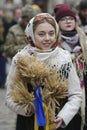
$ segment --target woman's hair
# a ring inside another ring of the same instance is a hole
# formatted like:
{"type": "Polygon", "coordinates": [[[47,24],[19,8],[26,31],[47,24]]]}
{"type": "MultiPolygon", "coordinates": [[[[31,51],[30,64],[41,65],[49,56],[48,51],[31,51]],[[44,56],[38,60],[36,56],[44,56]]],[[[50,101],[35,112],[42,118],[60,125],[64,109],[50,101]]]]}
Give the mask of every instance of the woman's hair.
{"type": "Polygon", "coordinates": [[[52,25],[55,29],[56,31],[56,26],[54,20],[52,18],[48,17],[45,17],[41,18],[41,16],[39,20],[37,17],[39,16],[36,16],[35,20],[34,18],[33,27],[33,33],[39,24],[47,22],[48,23],[52,25]]]}

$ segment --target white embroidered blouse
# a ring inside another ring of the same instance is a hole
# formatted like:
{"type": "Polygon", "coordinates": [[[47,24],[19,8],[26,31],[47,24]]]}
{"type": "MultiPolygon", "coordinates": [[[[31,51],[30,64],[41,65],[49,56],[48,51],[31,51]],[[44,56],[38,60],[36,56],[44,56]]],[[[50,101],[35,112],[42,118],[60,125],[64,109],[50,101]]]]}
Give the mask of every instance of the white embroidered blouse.
{"type": "Polygon", "coordinates": [[[68,83],[68,100],[58,114],[58,116],[62,118],[64,122],[64,126],[61,126],[64,127],[68,124],[78,111],[80,107],[82,99],[82,91],[80,87],[80,83],[75,70],[73,66],[69,52],[62,49],[58,47],[57,46],[54,50],[44,51],[43,52],[29,45],[27,46],[19,52],[18,52],[14,58],[13,57],[12,63],[9,74],[8,75],[6,85],[7,83],[7,87],[6,102],[7,106],[17,113],[25,116],[29,116],[31,115],[29,112],[29,115],[26,115],[23,109],[23,106],[13,102],[11,95],[10,97],[10,92],[11,84],[12,80],[10,79],[14,78],[16,65],[16,62],[18,54],[25,55],[29,55],[35,53],[41,61],[46,62],[51,66],[55,66],[61,74],[65,76],[66,79],[67,77],[68,83]]]}

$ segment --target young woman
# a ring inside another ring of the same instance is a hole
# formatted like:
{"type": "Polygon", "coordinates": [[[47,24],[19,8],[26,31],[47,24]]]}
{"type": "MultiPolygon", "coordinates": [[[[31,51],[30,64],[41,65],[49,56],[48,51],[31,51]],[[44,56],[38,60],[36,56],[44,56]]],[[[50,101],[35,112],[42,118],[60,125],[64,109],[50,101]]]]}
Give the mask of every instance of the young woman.
{"type": "MultiPolygon", "coordinates": [[[[79,129],[77,130],[83,129],[83,128],[85,124],[85,93],[84,88],[87,88],[83,86],[87,84],[86,81],[87,80],[83,77],[86,76],[86,68],[87,64],[86,66],[87,56],[87,39],[85,34],[82,29],[78,26],[78,20],[76,15],[72,9],[68,4],[59,4],[57,5],[56,5],[54,9],[55,15],[55,17],[59,25],[60,30],[59,37],[59,39],[58,37],[60,43],[59,46],[61,46],[64,50],[68,50],[71,54],[72,59],[77,71],[78,77],[79,75],[80,83],[83,93],[83,99],[81,107],[81,114],[82,118],[79,117],[75,118],[74,119],[71,123],[73,127],[72,128],[72,129],[76,130],[79,129]],[[81,126],[79,125],[80,123],[81,125],[81,126]],[[82,120],[82,125],[81,123],[82,120]],[[75,124],[73,124],[74,122],[75,124]],[[75,125],[76,123],[77,125],[75,125]],[[77,123],[76,122],[77,120],[77,123]]],[[[70,126],[70,130],[71,130],[71,125],[70,126]]]]}
{"type": "Polygon", "coordinates": [[[23,130],[25,129],[28,130],[47,130],[56,129],[60,127],[66,127],[78,111],[80,107],[82,99],[82,93],[79,80],[75,70],[74,69],[70,55],[68,52],[58,47],[57,39],[58,33],[58,25],[55,20],[50,14],[46,13],[41,13],[32,18],[28,24],[25,31],[27,38],[29,41],[29,45],[28,45],[14,56],[10,70],[10,71],[7,78],[7,91],[6,102],[7,106],[17,113],[21,117],[23,118],[22,126],[23,130]],[[57,103],[60,103],[59,107],[57,107],[59,104],[57,103]],[[54,126],[51,124],[55,124],[54,126]]]}

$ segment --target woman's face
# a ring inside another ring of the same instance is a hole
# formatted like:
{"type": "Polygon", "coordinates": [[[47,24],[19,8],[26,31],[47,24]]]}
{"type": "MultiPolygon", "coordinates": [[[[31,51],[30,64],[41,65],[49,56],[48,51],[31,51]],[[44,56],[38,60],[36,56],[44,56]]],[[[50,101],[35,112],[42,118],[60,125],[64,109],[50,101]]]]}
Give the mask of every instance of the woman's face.
{"type": "Polygon", "coordinates": [[[75,17],[68,16],[66,16],[62,18],[59,20],[59,26],[61,30],[66,31],[71,31],[75,28],[76,22],[74,18],[75,17]]]}
{"type": "Polygon", "coordinates": [[[55,33],[55,28],[50,24],[46,22],[44,23],[42,23],[37,26],[34,32],[35,43],[34,43],[36,47],[43,50],[47,50],[51,48],[53,45],[55,41],[55,36],[56,38],[55,33]]]}

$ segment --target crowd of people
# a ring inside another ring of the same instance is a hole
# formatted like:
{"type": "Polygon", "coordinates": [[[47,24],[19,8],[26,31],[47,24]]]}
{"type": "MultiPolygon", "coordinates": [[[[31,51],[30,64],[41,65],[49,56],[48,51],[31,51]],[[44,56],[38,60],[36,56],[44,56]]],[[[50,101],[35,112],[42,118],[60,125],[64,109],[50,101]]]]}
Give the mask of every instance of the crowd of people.
{"type": "Polygon", "coordinates": [[[33,17],[38,13],[42,11],[41,10],[40,8],[36,8],[35,5],[26,4],[25,6],[21,8],[19,7],[15,7],[15,9],[13,11],[8,9],[9,10],[5,10],[5,11],[1,9],[0,12],[0,66],[1,64],[0,69],[0,88],[3,88],[5,85],[5,81],[7,80],[5,80],[8,73],[11,62],[12,57],[16,54],[16,52],[22,48],[27,44],[28,44],[28,42],[25,36],[25,35],[24,31],[27,24],[29,20],[33,17]]]}
{"type": "Polygon", "coordinates": [[[56,4],[53,9],[53,13],[51,14],[47,12],[45,14],[38,5],[34,5],[28,4],[22,7],[16,7],[14,11],[10,10],[6,11],[0,9],[0,88],[6,88],[6,105],[17,114],[16,130],[51,130],[55,129],[64,130],[87,130],[87,0],[82,0],[77,6],[72,8],[70,4],[62,3],[64,4],[56,4]]]}

